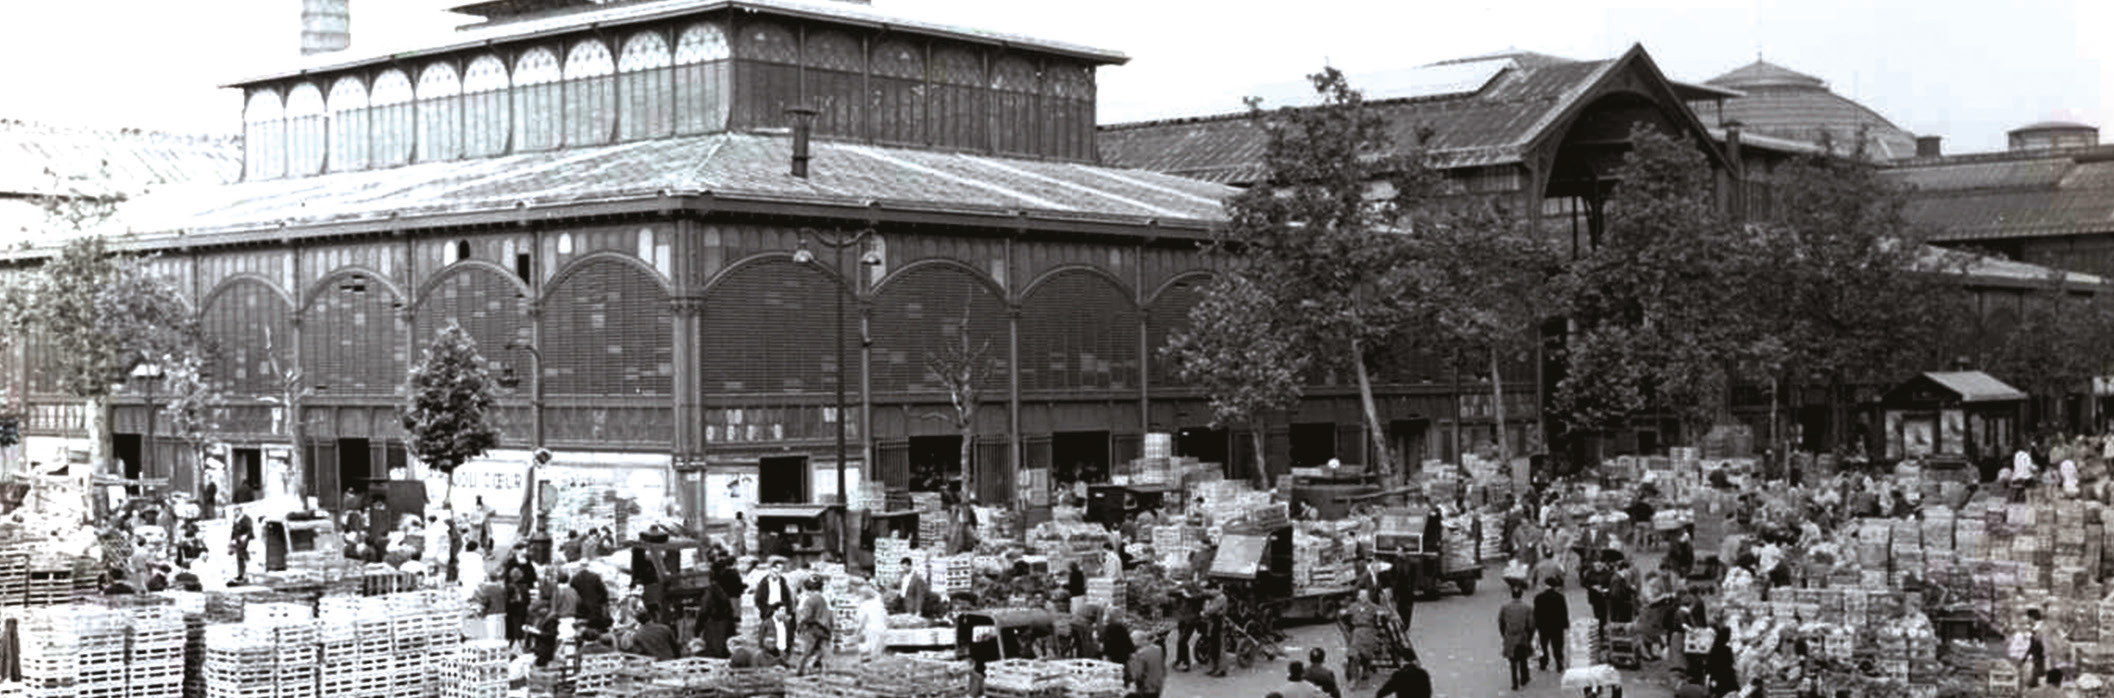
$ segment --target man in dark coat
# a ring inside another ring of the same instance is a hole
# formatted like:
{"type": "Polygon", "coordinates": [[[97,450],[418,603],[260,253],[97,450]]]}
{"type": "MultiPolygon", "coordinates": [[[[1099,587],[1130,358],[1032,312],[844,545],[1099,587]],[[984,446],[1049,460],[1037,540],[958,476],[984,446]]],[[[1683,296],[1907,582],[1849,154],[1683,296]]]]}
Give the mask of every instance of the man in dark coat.
{"type": "Polygon", "coordinates": [[[1432,698],[1433,690],[1429,673],[1421,667],[1414,649],[1406,651],[1403,666],[1397,669],[1379,689],[1373,698],[1432,698]]]}
{"type": "Polygon", "coordinates": [[[1522,599],[1524,589],[1515,587],[1511,590],[1512,600],[1500,609],[1499,624],[1503,655],[1508,662],[1512,690],[1517,691],[1531,680],[1528,662],[1534,651],[1533,643],[1537,624],[1535,610],[1522,599]]]}
{"type": "Polygon", "coordinates": [[[1326,653],[1324,649],[1316,647],[1309,651],[1309,663],[1306,669],[1306,681],[1318,687],[1331,698],[1342,698],[1342,694],[1339,688],[1334,672],[1326,667],[1326,653]]]}
{"type": "Polygon", "coordinates": [[[1569,628],[1569,616],[1568,603],[1562,591],[1560,577],[1546,580],[1547,587],[1535,597],[1533,611],[1535,630],[1541,650],[1540,668],[1546,672],[1553,661],[1558,672],[1566,669],[1565,636],[1569,628]]]}
{"type": "Polygon", "coordinates": [[[641,612],[637,617],[639,625],[630,638],[629,653],[651,657],[658,661],[672,660],[680,657],[680,648],[675,632],[667,625],[662,623],[651,614],[641,612]]]}
{"type": "Polygon", "coordinates": [[[579,616],[588,627],[598,630],[608,630],[613,624],[609,608],[610,593],[602,578],[590,568],[582,567],[571,579],[571,587],[577,591],[580,597],[579,606],[579,616]]]}
{"type": "Polygon", "coordinates": [[[770,618],[776,607],[791,605],[798,600],[784,574],[785,561],[781,558],[771,560],[770,570],[758,583],[755,596],[759,617],[770,618]]]}

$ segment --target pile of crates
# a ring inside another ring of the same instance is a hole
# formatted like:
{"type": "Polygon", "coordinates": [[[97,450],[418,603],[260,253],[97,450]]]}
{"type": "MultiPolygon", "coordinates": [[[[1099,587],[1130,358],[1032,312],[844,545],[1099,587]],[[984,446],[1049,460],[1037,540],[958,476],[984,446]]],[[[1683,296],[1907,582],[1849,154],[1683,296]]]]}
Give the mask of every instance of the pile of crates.
{"type": "Polygon", "coordinates": [[[486,639],[464,643],[452,656],[442,663],[439,694],[441,698],[505,698],[509,690],[508,665],[510,655],[506,640],[486,639]]]}
{"type": "Polygon", "coordinates": [[[131,627],[126,664],[126,696],[134,698],[159,698],[182,693],[187,666],[188,627],[186,614],[172,606],[138,607],[130,611],[131,627]]]}
{"type": "Polygon", "coordinates": [[[122,698],[125,694],[126,646],[129,618],[123,612],[111,609],[58,607],[33,609],[23,614],[20,629],[22,679],[30,695],[65,695],[122,698]]]}
{"type": "Polygon", "coordinates": [[[205,634],[206,655],[203,663],[205,698],[274,698],[279,687],[276,649],[272,635],[246,624],[224,624],[207,627],[205,634]]]}

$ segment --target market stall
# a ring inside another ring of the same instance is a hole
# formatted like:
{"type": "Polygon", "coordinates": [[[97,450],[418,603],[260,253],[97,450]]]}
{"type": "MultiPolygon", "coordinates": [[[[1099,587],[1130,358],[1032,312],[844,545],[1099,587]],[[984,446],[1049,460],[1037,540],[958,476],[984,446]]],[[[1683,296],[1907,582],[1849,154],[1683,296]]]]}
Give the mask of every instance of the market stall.
{"type": "Polygon", "coordinates": [[[2020,437],[2019,426],[2026,394],[1981,371],[1922,373],[1890,389],[1881,399],[1886,457],[1890,460],[1906,458],[1953,458],[1981,465],[1990,464],[2009,455],[2011,448],[2020,437]]]}

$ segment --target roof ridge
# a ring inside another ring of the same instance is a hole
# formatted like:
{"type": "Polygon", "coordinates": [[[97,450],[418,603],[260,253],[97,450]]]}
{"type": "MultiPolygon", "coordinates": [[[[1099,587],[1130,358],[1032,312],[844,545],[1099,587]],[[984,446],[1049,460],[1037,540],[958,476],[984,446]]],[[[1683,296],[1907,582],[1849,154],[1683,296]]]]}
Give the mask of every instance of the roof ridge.
{"type": "Polygon", "coordinates": [[[32,133],[50,135],[82,135],[108,137],[121,137],[139,139],[174,140],[230,144],[238,142],[241,137],[231,134],[190,133],[147,129],[131,127],[105,128],[81,126],[68,126],[23,119],[0,118],[0,132],[32,133]]]}

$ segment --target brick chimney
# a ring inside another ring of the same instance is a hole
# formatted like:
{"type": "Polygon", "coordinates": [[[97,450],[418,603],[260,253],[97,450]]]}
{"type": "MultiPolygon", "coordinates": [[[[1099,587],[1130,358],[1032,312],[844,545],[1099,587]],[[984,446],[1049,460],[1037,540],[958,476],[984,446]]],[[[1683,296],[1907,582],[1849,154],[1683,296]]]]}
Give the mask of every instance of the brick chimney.
{"type": "Polygon", "coordinates": [[[349,0],[302,0],[301,55],[311,55],[341,51],[349,47],[350,42],[349,21],[349,0]]]}
{"type": "Polygon", "coordinates": [[[1942,157],[1941,136],[1917,136],[1916,141],[1916,158],[1935,158],[1942,157]]]}

